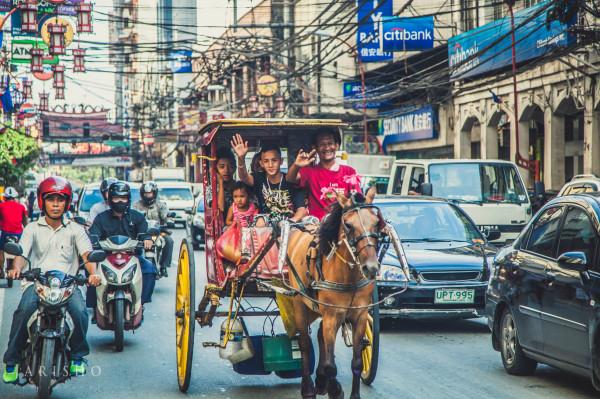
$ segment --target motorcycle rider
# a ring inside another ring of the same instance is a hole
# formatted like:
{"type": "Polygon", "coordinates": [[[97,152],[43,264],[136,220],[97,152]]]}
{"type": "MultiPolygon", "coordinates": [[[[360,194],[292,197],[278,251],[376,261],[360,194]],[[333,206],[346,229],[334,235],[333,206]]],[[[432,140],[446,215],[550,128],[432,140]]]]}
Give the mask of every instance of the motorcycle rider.
{"type": "Polygon", "coordinates": [[[9,236],[20,238],[24,228],[28,222],[28,215],[26,207],[24,206],[17,200],[18,194],[17,190],[12,187],[7,187],[4,192],[4,202],[0,203],[0,269],[4,268],[4,253],[3,249],[9,236]]]}
{"type": "MultiPolygon", "coordinates": [[[[108,200],[109,209],[101,213],[95,218],[93,223],[89,230],[89,234],[97,236],[99,240],[104,240],[111,236],[119,235],[137,239],[138,235],[147,233],[148,228],[148,224],[143,214],[136,210],[131,208],[131,190],[129,184],[119,181],[110,185],[107,196],[108,200]]],[[[142,288],[142,304],[150,302],[155,284],[155,269],[152,263],[141,254],[138,254],[137,257],[140,263],[143,277],[142,288]]],[[[92,290],[88,289],[87,301],[89,307],[95,307],[96,303],[96,290],[92,290]]],[[[150,250],[153,245],[153,240],[147,239],[143,241],[145,250],[150,250]]]]}
{"type": "MultiPolygon", "coordinates": [[[[147,220],[157,221],[160,226],[166,226],[168,222],[168,217],[169,211],[167,203],[158,199],[158,187],[155,182],[150,181],[143,184],[140,189],[140,199],[132,207],[144,214],[147,220]]],[[[161,277],[169,277],[166,268],[171,266],[174,242],[169,234],[163,234],[164,243],[165,242],[161,257],[159,260],[161,277]]]]}
{"type": "MultiPolygon", "coordinates": [[[[72,189],[70,183],[62,177],[49,177],[41,182],[37,191],[38,205],[44,216],[25,227],[20,242],[24,256],[28,258],[33,266],[40,268],[42,272],[53,270],[59,270],[72,275],[77,274],[79,266],[78,255],[84,259],[86,269],[90,274],[88,284],[95,287],[101,283],[100,277],[96,275],[96,263],[87,263],[87,256],[92,250],[92,245],[83,227],[64,217],[72,198],[72,189]]],[[[13,316],[7,349],[3,359],[6,366],[3,376],[4,383],[16,383],[18,379],[18,365],[21,360],[21,354],[26,346],[28,335],[28,321],[38,306],[38,298],[31,282],[22,282],[23,293],[19,305],[13,316]]],[[[88,323],[88,317],[81,291],[77,290],[68,303],[67,309],[74,323],[74,330],[70,340],[71,355],[70,374],[81,375],[87,371],[83,357],[89,354],[89,347],[86,338],[88,323]]],[[[23,256],[16,256],[13,269],[9,273],[9,278],[18,279],[27,262],[23,256]]]]}
{"type": "Polygon", "coordinates": [[[108,199],[107,194],[108,194],[108,190],[111,184],[118,182],[119,181],[115,178],[110,177],[105,179],[101,182],[100,189],[101,194],[104,200],[97,203],[92,206],[89,213],[88,220],[89,224],[91,225],[97,216],[101,213],[109,209],[108,199]]]}

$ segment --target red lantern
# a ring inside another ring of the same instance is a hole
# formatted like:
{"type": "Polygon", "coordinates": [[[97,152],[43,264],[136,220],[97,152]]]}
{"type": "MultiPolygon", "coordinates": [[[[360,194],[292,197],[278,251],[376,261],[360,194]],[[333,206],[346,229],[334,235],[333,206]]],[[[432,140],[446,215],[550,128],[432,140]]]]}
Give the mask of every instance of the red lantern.
{"type": "Polygon", "coordinates": [[[84,61],[85,53],[85,49],[73,49],[74,65],[74,72],[85,72],[85,59],[84,61]]]}
{"type": "Polygon", "coordinates": [[[55,91],[55,99],[59,100],[63,100],[65,99],[65,95],[64,88],[56,88],[55,91]]]}
{"type": "Polygon", "coordinates": [[[48,111],[49,95],[48,93],[43,92],[39,94],[40,99],[40,103],[39,107],[40,111],[48,111]]]}
{"type": "Polygon", "coordinates": [[[91,15],[93,7],[92,4],[86,3],[81,3],[76,6],[77,14],[77,33],[89,33],[93,32],[91,20],[91,15]]]}
{"type": "Polygon", "coordinates": [[[48,23],[48,32],[50,36],[50,40],[49,53],[52,55],[62,55],[66,54],[65,35],[67,29],[64,25],[57,23],[48,23]]]}
{"type": "Polygon", "coordinates": [[[64,77],[65,67],[62,65],[53,65],[52,67],[53,73],[54,71],[53,78],[54,78],[53,83],[53,87],[56,88],[64,88],[65,86],[65,75],[64,77]]]}
{"type": "Polygon", "coordinates": [[[254,113],[258,112],[259,105],[257,96],[250,96],[249,99],[248,110],[250,113],[254,113]]]}
{"type": "Polygon", "coordinates": [[[37,0],[26,0],[18,6],[21,13],[21,30],[24,32],[38,32],[37,15],[37,8],[38,10],[37,0]]]}
{"type": "Polygon", "coordinates": [[[275,100],[275,110],[277,113],[281,113],[285,111],[285,102],[284,97],[280,96],[277,96],[275,100]]]}
{"type": "Polygon", "coordinates": [[[25,79],[22,81],[23,87],[23,95],[25,100],[33,98],[32,97],[32,81],[28,80],[29,79],[25,79]]]}
{"type": "Polygon", "coordinates": [[[40,73],[44,72],[43,64],[44,50],[39,48],[33,48],[30,50],[31,60],[31,72],[34,73],[40,73]]]}

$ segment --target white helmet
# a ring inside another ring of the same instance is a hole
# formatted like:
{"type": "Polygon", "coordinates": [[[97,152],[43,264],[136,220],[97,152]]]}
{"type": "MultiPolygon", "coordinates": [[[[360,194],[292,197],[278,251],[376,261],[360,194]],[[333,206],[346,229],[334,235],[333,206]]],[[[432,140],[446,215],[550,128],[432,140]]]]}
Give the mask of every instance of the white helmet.
{"type": "Polygon", "coordinates": [[[18,193],[16,189],[10,186],[6,188],[4,192],[4,197],[8,199],[14,199],[18,197],[18,193]]]}

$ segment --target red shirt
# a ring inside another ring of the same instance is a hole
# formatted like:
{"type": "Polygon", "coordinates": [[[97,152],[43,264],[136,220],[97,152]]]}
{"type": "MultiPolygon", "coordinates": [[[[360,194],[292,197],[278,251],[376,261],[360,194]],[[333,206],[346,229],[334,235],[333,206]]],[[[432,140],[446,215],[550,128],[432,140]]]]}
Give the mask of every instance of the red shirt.
{"type": "Polygon", "coordinates": [[[360,192],[360,187],[354,179],[349,179],[350,176],[355,176],[356,172],[354,168],[346,165],[337,165],[339,168],[334,167],[335,171],[318,165],[305,167],[300,170],[300,187],[307,188],[308,194],[308,208],[309,214],[316,217],[320,220],[327,214],[329,205],[336,201],[335,192],[349,196],[353,190],[360,192]]]}
{"type": "Polygon", "coordinates": [[[27,217],[27,208],[15,200],[11,200],[0,203],[0,230],[3,232],[13,234],[21,234],[23,231],[23,219],[27,217]]]}

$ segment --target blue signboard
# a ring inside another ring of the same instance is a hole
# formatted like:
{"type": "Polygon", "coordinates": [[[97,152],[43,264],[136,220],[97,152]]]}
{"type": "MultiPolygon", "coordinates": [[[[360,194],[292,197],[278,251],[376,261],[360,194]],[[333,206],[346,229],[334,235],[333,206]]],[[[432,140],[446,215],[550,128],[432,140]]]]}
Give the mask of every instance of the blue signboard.
{"type": "MultiPolygon", "coordinates": [[[[507,17],[482,26],[449,39],[448,44],[448,52],[451,80],[455,80],[470,77],[488,72],[511,65],[512,61],[511,47],[512,43],[510,18],[507,17]]],[[[576,37],[567,30],[576,20],[576,16],[566,25],[558,21],[553,21],[547,25],[546,21],[549,1],[544,1],[533,6],[515,13],[515,23],[516,61],[521,62],[542,56],[548,52],[558,47],[565,47],[574,43],[576,37]]]]}
{"type": "Polygon", "coordinates": [[[437,120],[434,108],[430,104],[420,108],[396,115],[395,116],[380,120],[380,132],[384,137],[382,145],[385,151],[386,146],[393,143],[399,143],[417,140],[430,139],[437,137],[436,120],[437,120]]]}
{"type": "Polygon", "coordinates": [[[357,30],[357,46],[358,56],[362,62],[383,62],[393,60],[393,53],[388,51],[383,51],[379,41],[380,34],[384,31],[382,22],[384,17],[391,17],[393,14],[393,0],[357,0],[358,11],[357,16],[358,29],[357,30]]]}
{"type": "MultiPolygon", "coordinates": [[[[363,109],[362,92],[362,82],[358,81],[348,81],[343,83],[343,88],[344,108],[363,109]]],[[[376,109],[388,103],[388,101],[374,101],[369,99],[382,94],[377,88],[367,84],[365,88],[366,108],[371,109],[376,109]]]]}
{"type": "Polygon", "coordinates": [[[174,73],[192,73],[192,50],[175,50],[170,53],[169,69],[174,73]]]}
{"type": "Polygon", "coordinates": [[[387,51],[417,51],[421,50],[432,49],[434,45],[434,21],[433,16],[420,17],[408,18],[401,17],[383,18],[383,49],[387,51]]]}

